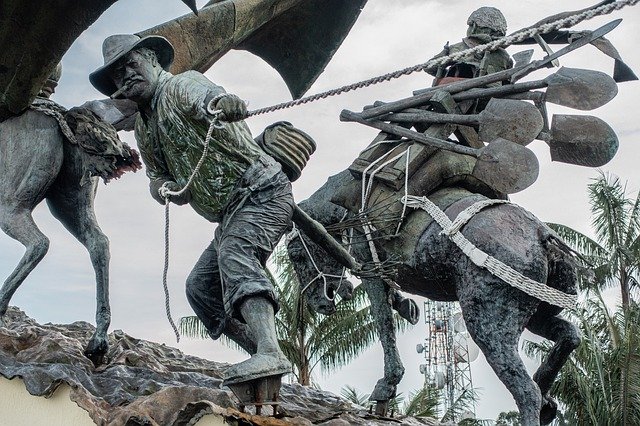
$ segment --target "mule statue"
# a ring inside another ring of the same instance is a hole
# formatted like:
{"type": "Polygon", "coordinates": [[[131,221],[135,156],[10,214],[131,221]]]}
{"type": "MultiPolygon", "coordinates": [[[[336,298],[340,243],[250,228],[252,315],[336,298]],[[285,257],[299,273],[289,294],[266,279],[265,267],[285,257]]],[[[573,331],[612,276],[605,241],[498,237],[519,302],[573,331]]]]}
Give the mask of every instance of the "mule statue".
{"type": "MultiPolygon", "coordinates": [[[[376,240],[379,255],[385,259],[400,259],[396,281],[403,291],[440,301],[458,301],[470,334],[484,354],[489,364],[514,397],[524,425],[546,424],[555,417],[556,404],[546,396],[561,367],[581,341],[575,326],[559,316],[561,309],[530,296],[510,286],[484,269],[478,267],[445,236],[440,234],[441,229],[424,210],[414,210],[407,216],[396,240],[376,240]],[[525,328],[535,334],[554,341],[555,345],[532,379],[528,374],[518,352],[518,339],[525,328]]],[[[530,278],[566,293],[576,294],[576,270],[572,256],[551,230],[526,210],[512,204],[498,204],[478,212],[463,228],[464,236],[477,243],[478,248],[502,261],[530,278]]],[[[396,387],[402,378],[404,370],[396,345],[390,297],[395,291],[380,278],[370,276],[361,278],[370,300],[384,354],[384,377],[378,381],[371,395],[372,400],[383,406],[396,395],[396,387]]],[[[354,179],[348,170],[329,178],[326,184],[299,206],[329,230],[354,214],[330,201],[336,191],[354,179]]],[[[317,246],[307,240],[310,256],[296,237],[289,244],[289,252],[301,284],[310,283],[318,274],[310,259],[326,274],[339,276],[342,268],[317,246]]],[[[450,186],[428,195],[453,220],[462,210],[486,197],[459,186],[450,186]]],[[[321,313],[330,314],[333,308],[332,296],[335,290],[348,297],[348,285],[335,278],[327,278],[327,290],[319,279],[309,286],[306,294],[309,304],[321,313]]],[[[355,231],[351,245],[354,256],[363,263],[372,262],[367,241],[362,231],[355,231]]]]}

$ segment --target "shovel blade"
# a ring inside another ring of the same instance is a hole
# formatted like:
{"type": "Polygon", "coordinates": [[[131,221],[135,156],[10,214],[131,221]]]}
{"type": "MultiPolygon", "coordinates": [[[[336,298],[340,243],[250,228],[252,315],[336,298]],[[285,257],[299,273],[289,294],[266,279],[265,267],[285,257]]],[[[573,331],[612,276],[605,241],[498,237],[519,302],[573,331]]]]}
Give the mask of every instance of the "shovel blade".
{"type": "Polygon", "coordinates": [[[545,101],[579,110],[592,110],[604,105],[614,98],[618,91],[617,85],[613,78],[605,73],[599,71],[562,67],[559,71],[546,78],[545,81],[548,85],[546,92],[545,101]]]}
{"type": "Polygon", "coordinates": [[[552,160],[577,165],[592,167],[600,167],[609,162],[616,154],[619,144],[617,136],[611,127],[601,119],[591,116],[569,115],[554,115],[552,119],[551,136],[548,142],[552,160]]]}
{"type": "Polygon", "coordinates": [[[535,139],[543,129],[544,122],[539,110],[533,105],[527,102],[517,100],[492,98],[488,103],[486,107],[480,114],[479,137],[485,141],[492,141],[499,138],[514,142],[521,145],[526,145],[535,139]]]}
{"type": "Polygon", "coordinates": [[[539,173],[539,165],[538,160],[534,153],[526,147],[504,139],[499,138],[493,141],[483,149],[471,174],[500,193],[511,194],[521,191],[528,187],[536,181],[539,173]]]}

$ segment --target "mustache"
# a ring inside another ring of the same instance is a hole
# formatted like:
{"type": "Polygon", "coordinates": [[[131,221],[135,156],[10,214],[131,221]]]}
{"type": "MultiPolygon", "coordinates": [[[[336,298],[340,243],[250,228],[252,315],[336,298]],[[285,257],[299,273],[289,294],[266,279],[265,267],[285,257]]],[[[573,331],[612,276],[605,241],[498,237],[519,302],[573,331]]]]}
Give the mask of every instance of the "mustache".
{"type": "Polygon", "coordinates": [[[135,82],[144,81],[144,78],[140,76],[133,76],[135,77],[131,77],[125,80],[124,83],[125,86],[129,86],[135,82]]]}

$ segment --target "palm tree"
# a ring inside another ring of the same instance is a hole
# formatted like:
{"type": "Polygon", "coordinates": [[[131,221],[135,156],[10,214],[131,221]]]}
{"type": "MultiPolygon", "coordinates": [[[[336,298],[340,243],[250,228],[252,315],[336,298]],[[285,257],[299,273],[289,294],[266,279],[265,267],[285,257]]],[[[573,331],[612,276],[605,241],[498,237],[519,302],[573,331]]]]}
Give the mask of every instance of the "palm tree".
{"type": "MultiPolygon", "coordinates": [[[[397,414],[408,416],[421,417],[437,417],[437,411],[440,400],[440,391],[432,387],[426,386],[414,392],[411,392],[406,400],[402,394],[398,394],[389,404],[397,414]]],[[[362,394],[354,387],[347,385],[342,388],[340,394],[346,400],[356,405],[364,407],[372,403],[369,399],[369,394],[362,394]]]]}
{"type": "MultiPolygon", "coordinates": [[[[292,364],[296,380],[300,385],[309,386],[312,382],[312,372],[319,367],[325,373],[333,371],[349,363],[377,340],[377,332],[375,323],[370,313],[368,297],[362,286],[355,287],[352,300],[341,300],[336,305],[336,313],[328,317],[316,313],[308,308],[300,292],[300,287],[292,265],[284,249],[279,247],[273,257],[279,277],[271,276],[279,299],[280,309],[276,317],[276,329],[281,349],[292,364]]],[[[182,334],[189,337],[208,338],[206,330],[197,317],[183,317],[180,321],[180,329],[182,334]]],[[[409,324],[396,315],[395,320],[396,329],[403,332],[409,324]]],[[[223,339],[225,343],[235,347],[230,341],[223,339]]]]}
{"type": "MultiPolygon", "coordinates": [[[[640,306],[631,299],[628,310],[621,309],[611,314],[606,306],[599,291],[594,290],[595,297],[584,302],[573,316],[573,322],[578,324],[583,336],[582,344],[574,352],[563,368],[551,390],[551,395],[558,398],[565,408],[563,424],[574,425],[592,424],[614,426],[620,425],[627,426],[640,424],[640,306]]],[[[525,342],[525,351],[528,355],[540,358],[549,351],[551,344],[545,343],[525,342]]]]}
{"type": "Polygon", "coordinates": [[[571,228],[564,225],[550,223],[549,226],[554,230],[592,265],[594,275],[591,280],[581,280],[584,291],[619,285],[621,293],[624,312],[629,308],[632,290],[638,287],[638,275],[640,264],[640,192],[634,200],[626,196],[626,188],[616,176],[601,174],[588,187],[588,191],[592,214],[592,224],[595,235],[595,240],[571,228]]]}

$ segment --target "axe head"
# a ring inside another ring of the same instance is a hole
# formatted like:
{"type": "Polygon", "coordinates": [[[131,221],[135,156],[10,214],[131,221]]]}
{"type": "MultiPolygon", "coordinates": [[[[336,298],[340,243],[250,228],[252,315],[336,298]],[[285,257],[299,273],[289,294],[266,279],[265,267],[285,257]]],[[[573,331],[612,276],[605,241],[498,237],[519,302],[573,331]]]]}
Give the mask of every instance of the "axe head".
{"type": "Polygon", "coordinates": [[[638,78],[631,68],[625,63],[620,59],[615,59],[614,68],[613,79],[618,83],[622,82],[638,80],[638,78]]]}
{"type": "Polygon", "coordinates": [[[236,49],[244,49],[260,57],[277,70],[284,80],[293,98],[298,99],[308,90],[322,72],[354,24],[367,0],[305,0],[266,24],[253,35],[240,44],[236,49]]]}

